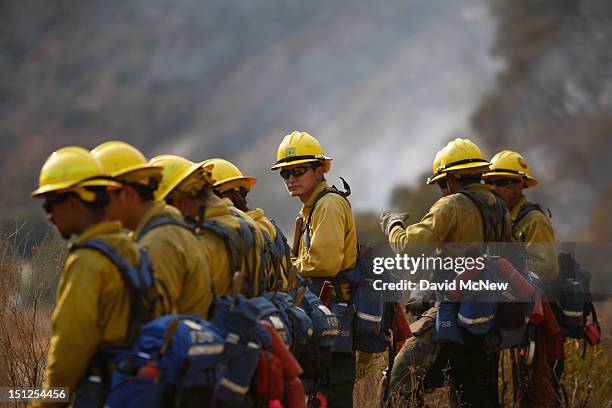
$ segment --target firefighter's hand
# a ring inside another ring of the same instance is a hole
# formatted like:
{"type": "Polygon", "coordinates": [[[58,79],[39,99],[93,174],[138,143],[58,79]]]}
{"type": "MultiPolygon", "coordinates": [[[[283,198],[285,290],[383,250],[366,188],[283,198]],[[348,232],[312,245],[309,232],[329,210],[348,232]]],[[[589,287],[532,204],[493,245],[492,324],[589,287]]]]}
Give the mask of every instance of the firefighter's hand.
{"type": "Polygon", "coordinates": [[[406,212],[402,213],[392,213],[388,210],[386,210],[381,213],[380,218],[380,223],[381,229],[384,234],[388,236],[394,226],[399,225],[403,228],[405,227],[405,224],[409,218],[409,213],[406,212]]]}

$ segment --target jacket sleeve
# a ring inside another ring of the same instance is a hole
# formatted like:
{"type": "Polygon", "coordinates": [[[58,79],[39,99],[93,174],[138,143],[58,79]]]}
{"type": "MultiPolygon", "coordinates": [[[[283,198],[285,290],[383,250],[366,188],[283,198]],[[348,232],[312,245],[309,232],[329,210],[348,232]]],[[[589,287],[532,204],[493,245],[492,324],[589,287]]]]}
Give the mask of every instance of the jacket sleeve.
{"type": "MultiPolygon", "coordinates": [[[[89,362],[99,345],[101,337],[101,331],[98,323],[100,318],[99,312],[100,296],[102,287],[103,273],[92,268],[93,263],[76,256],[70,255],[66,263],[57,296],[57,301],[52,318],[52,330],[46,375],[46,387],[68,387],[73,394],[80,378],[85,372],[89,362]]],[[[107,260],[102,260],[98,265],[109,265],[107,260]]]]}
{"type": "Polygon", "coordinates": [[[433,244],[445,242],[450,233],[456,224],[456,212],[453,203],[449,197],[443,197],[434,204],[429,211],[420,222],[409,226],[405,228],[398,226],[392,229],[389,235],[389,242],[392,249],[395,253],[419,254],[432,252],[434,248],[433,244]]]}
{"type": "Polygon", "coordinates": [[[344,199],[340,197],[334,197],[330,194],[319,201],[314,209],[310,229],[310,249],[306,248],[303,236],[300,248],[300,256],[294,260],[298,271],[305,276],[316,277],[335,277],[342,267],[344,259],[345,227],[350,209],[344,199]]]}
{"type": "Polygon", "coordinates": [[[552,283],[557,279],[558,273],[558,266],[554,232],[551,224],[544,214],[539,211],[532,211],[526,216],[523,228],[524,240],[526,246],[525,249],[527,255],[526,264],[528,269],[532,271],[545,283],[552,283]]]}

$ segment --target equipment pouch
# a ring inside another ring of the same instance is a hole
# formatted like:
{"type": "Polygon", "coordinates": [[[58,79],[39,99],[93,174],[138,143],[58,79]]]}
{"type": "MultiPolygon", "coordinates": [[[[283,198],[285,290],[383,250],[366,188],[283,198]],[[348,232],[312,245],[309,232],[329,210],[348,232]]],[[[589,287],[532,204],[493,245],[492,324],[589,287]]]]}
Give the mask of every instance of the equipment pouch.
{"type": "Polygon", "coordinates": [[[331,349],[332,352],[353,352],[353,328],[354,310],[353,305],[343,302],[339,302],[336,300],[332,300],[332,313],[337,317],[339,324],[339,332],[331,349]]]}
{"type": "Polygon", "coordinates": [[[457,317],[458,323],[459,326],[464,328],[475,335],[482,335],[488,332],[492,327],[494,322],[495,316],[496,303],[492,302],[481,302],[465,301],[460,304],[457,317]]]}
{"type": "Polygon", "coordinates": [[[558,304],[560,312],[558,316],[559,323],[563,326],[567,328],[582,327],[584,323],[584,290],[580,282],[572,279],[566,279],[563,285],[560,299],[558,304]]]}
{"type": "Polygon", "coordinates": [[[382,292],[374,290],[370,280],[365,280],[353,285],[352,284],[351,302],[354,306],[355,310],[355,322],[354,326],[356,332],[368,334],[377,334],[381,331],[383,308],[384,304],[382,300],[382,292]]]}
{"type": "Polygon", "coordinates": [[[442,343],[447,342],[463,344],[463,336],[460,329],[457,324],[457,319],[459,304],[454,302],[448,302],[444,301],[439,303],[438,312],[436,318],[435,330],[432,337],[435,342],[440,342],[442,343]]]}
{"type": "Polygon", "coordinates": [[[258,344],[251,342],[244,344],[240,341],[240,337],[233,333],[229,333],[226,338],[219,379],[216,385],[215,392],[215,403],[221,406],[238,407],[242,405],[249,389],[250,384],[256,370],[261,348],[258,344]]]}

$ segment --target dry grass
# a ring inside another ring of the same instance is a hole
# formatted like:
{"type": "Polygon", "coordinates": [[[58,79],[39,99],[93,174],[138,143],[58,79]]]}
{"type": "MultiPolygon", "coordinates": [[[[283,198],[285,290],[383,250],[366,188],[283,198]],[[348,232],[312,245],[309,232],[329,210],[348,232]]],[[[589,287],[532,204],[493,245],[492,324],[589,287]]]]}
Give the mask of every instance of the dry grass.
{"type": "MultiPolygon", "coordinates": [[[[609,329],[612,325],[604,324],[602,329],[607,330],[607,334],[600,345],[594,348],[587,347],[586,357],[582,359],[582,343],[575,340],[567,340],[565,344],[566,361],[562,382],[568,400],[561,401],[561,407],[568,408],[612,408],[612,346],[612,333],[609,329]]],[[[375,359],[367,374],[357,380],[355,385],[354,396],[354,407],[378,408],[377,391],[382,371],[386,365],[385,357],[381,356],[375,359]]],[[[424,395],[424,402],[409,401],[403,400],[397,395],[391,395],[392,407],[424,407],[435,408],[449,407],[449,397],[450,387],[446,386],[424,395]]],[[[505,394],[503,407],[512,407],[512,388],[510,384],[505,394]]],[[[511,372],[508,359],[506,359],[506,377],[511,372]]],[[[510,378],[505,379],[511,383],[510,378]]]]}
{"type": "Polygon", "coordinates": [[[46,238],[42,244],[32,249],[30,256],[26,256],[27,238],[20,239],[18,230],[15,234],[0,237],[0,362],[0,385],[12,387],[40,387],[43,379],[49,342],[51,306],[52,293],[58,278],[63,256],[63,252],[58,243],[46,238]]]}

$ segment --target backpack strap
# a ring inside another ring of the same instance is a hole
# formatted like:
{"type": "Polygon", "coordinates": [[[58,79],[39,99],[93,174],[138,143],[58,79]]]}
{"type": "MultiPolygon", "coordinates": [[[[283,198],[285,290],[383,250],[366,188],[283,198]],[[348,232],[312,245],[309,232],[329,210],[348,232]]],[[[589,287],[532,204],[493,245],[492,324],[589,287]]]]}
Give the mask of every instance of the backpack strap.
{"type": "Polygon", "coordinates": [[[279,266],[280,268],[280,273],[286,275],[284,276],[288,278],[289,267],[292,265],[291,260],[291,249],[289,245],[286,237],[278,226],[273,219],[269,219],[275,228],[276,234],[274,241],[274,245],[277,253],[279,266]],[[283,258],[285,261],[285,266],[283,266],[283,258]]]}
{"type": "Polygon", "coordinates": [[[175,218],[169,215],[163,215],[155,216],[149,220],[141,230],[136,238],[137,242],[141,240],[144,236],[152,230],[159,227],[167,225],[174,225],[182,227],[188,230],[193,233],[193,228],[185,222],[181,220],[175,218]]]}
{"type": "MultiPolygon", "coordinates": [[[[255,247],[255,229],[243,219],[237,212],[229,210],[229,214],[236,218],[239,222],[239,226],[237,229],[231,228],[215,220],[207,219],[203,219],[203,211],[200,211],[201,214],[198,221],[192,219],[188,220],[195,226],[195,233],[201,235],[202,230],[207,230],[218,236],[224,243],[228,254],[229,262],[229,272],[231,277],[237,271],[241,269],[241,262],[244,258],[247,266],[247,272],[250,282],[254,282],[255,272],[255,258],[249,263],[249,250],[255,247]]],[[[263,267],[263,263],[261,263],[260,267],[263,267]]],[[[263,277],[264,273],[259,276],[263,277]]]]}
{"type": "Polygon", "coordinates": [[[314,213],[316,208],[316,204],[326,195],[331,193],[339,195],[345,199],[350,207],[350,202],[348,201],[348,197],[351,193],[350,187],[344,178],[340,177],[343,183],[343,187],[345,191],[340,190],[333,185],[324,189],[318,194],[313,203],[312,208],[307,218],[307,221],[304,226],[301,233],[303,235],[305,232],[304,238],[304,242],[308,250],[311,245],[309,233],[312,217],[314,213]]]}
{"type": "Polygon", "coordinates": [[[501,197],[494,194],[495,200],[495,204],[490,204],[483,199],[479,194],[469,190],[462,190],[457,192],[469,198],[478,209],[479,209],[483,223],[483,232],[484,242],[502,242],[509,241],[511,236],[511,231],[506,230],[505,216],[507,209],[501,197]],[[499,231],[494,227],[501,226],[499,231]]]}
{"type": "Polygon", "coordinates": [[[231,277],[237,270],[241,269],[239,261],[244,255],[239,242],[238,232],[234,231],[217,221],[213,220],[206,220],[198,223],[197,226],[197,231],[201,236],[202,230],[210,231],[221,239],[225,245],[229,260],[229,272],[231,277]]]}
{"type": "Polygon", "coordinates": [[[552,216],[550,209],[545,209],[537,203],[530,202],[526,202],[521,208],[518,213],[516,218],[513,222],[513,229],[517,225],[532,211],[536,210],[541,212],[550,219],[552,216]]]}
{"type": "Polygon", "coordinates": [[[130,303],[130,311],[125,342],[125,347],[131,347],[138,334],[140,327],[144,324],[149,321],[152,316],[156,302],[160,300],[160,295],[151,296],[151,290],[155,290],[151,259],[144,248],[139,248],[139,260],[140,264],[138,268],[134,267],[107,242],[100,239],[94,239],[73,245],[70,250],[71,252],[80,249],[89,249],[94,250],[108,258],[117,268],[128,291],[130,303]]]}

